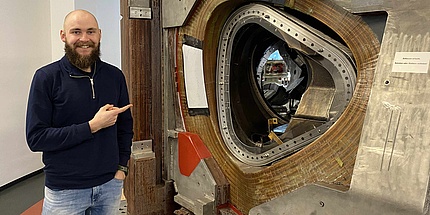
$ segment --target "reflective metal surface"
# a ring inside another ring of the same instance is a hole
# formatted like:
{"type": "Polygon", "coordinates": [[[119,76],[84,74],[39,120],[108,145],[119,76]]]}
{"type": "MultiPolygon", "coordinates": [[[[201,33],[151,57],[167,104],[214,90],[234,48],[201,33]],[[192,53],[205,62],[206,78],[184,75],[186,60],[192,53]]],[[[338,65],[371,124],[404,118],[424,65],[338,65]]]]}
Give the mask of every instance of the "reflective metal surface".
{"type": "Polygon", "coordinates": [[[196,3],[196,0],[169,0],[167,1],[161,1],[162,5],[162,8],[161,6],[163,16],[162,17],[163,23],[163,27],[168,28],[173,27],[177,27],[183,25],[185,21],[190,14],[190,12],[193,8],[196,3]]]}
{"type": "Polygon", "coordinates": [[[265,165],[296,152],[320,136],[334,124],[347,106],[353,94],[356,81],[355,70],[350,52],[345,46],[285,12],[272,7],[259,4],[250,4],[236,10],[225,23],[219,44],[217,74],[217,107],[221,132],[225,143],[233,155],[242,162],[257,166],[265,165]],[[266,101],[262,93],[263,72],[267,62],[268,55],[272,54],[275,49],[279,51],[286,65],[290,78],[289,83],[280,87],[286,88],[285,103],[294,102],[299,104],[296,110],[291,111],[291,106],[284,108],[290,112],[281,117],[266,101]],[[286,130],[278,133],[283,143],[279,145],[275,142],[267,139],[269,132],[266,121],[271,118],[276,118],[286,126],[286,130]]]}
{"type": "Polygon", "coordinates": [[[424,213],[406,207],[389,202],[383,201],[367,195],[360,195],[359,193],[341,192],[316,185],[308,185],[298,191],[294,191],[289,194],[260,205],[250,210],[249,215],[287,215],[291,214],[310,215],[342,215],[346,214],[361,215],[419,215],[424,213]]]}

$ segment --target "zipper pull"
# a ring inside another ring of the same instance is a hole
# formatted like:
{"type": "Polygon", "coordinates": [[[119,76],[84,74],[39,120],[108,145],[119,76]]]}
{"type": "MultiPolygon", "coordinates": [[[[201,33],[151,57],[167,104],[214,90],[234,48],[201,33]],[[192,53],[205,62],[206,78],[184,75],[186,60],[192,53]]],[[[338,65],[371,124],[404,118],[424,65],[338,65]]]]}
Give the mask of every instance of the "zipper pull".
{"type": "Polygon", "coordinates": [[[92,98],[95,99],[95,95],[94,84],[93,78],[89,78],[90,80],[92,92],[92,98]]]}

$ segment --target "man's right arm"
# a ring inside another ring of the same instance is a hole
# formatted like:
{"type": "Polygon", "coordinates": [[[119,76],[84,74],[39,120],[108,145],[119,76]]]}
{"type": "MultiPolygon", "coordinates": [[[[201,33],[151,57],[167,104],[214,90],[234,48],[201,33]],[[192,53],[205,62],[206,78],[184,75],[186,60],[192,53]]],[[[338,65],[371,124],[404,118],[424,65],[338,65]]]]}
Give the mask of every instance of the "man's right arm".
{"type": "Polygon", "coordinates": [[[82,143],[86,140],[93,138],[93,136],[90,130],[88,121],[64,127],[56,128],[52,126],[52,113],[53,109],[52,98],[52,77],[50,77],[43,71],[38,70],[35,74],[31,84],[28,102],[26,120],[26,136],[29,147],[32,151],[54,151],[66,149],[82,143]]]}

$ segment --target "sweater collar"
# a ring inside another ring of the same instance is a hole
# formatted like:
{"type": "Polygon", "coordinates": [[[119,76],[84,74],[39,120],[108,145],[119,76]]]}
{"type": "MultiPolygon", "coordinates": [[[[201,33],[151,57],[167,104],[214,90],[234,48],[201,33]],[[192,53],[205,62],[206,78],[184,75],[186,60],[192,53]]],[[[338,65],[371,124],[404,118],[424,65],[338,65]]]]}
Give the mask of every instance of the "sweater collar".
{"type": "MultiPolygon", "coordinates": [[[[91,67],[91,73],[90,73],[83,71],[75,66],[71,64],[67,57],[67,56],[64,55],[60,61],[63,68],[69,75],[77,76],[82,75],[89,75],[94,73],[95,71],[94,72],[95,65],[100,65],[100,60],[97,60],[91,67]]],[[[96,68],[98,71],[99,66],[97,66],[96,68]]]]}

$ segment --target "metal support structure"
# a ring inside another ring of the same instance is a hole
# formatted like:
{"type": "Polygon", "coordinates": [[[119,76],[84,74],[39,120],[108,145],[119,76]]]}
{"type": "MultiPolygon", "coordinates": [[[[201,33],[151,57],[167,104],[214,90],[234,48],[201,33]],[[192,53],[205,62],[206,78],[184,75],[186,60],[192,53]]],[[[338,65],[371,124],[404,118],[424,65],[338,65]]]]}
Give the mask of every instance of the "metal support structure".
{"type": "Polygon", "coordinates": [[[217,207],[223,204],[227,203],[228,190],[228,183],[218,166],[211,156],[209,152],[198,137],[197,135],[185,132],[180,132],[178,144],[172,145],[173,161],[173,178],[177,195],[176,194],[173,200],[192,212],[196,215],[202,215],[217,214],[217,207]]]}
{"type": "Polygon", "coordinates": [[[166,1],[162,1],[162,13],[163,27],[165,28],[178,27],[183,25],[188,17],[189,17],[190,12],[196,3],[196,0],[170,0],[166,1]]]}
{"type": "MultiPolygon", "coordinates": [[[[362,13],[366,11],[387,11],[389,15],[382,39],[379,62],[375,72],[375,77],[365,119],[350,188],[347,192],[340,192],[323,186],[313,185],[307,185],[287,194],[255,207],[250,210],[250,215],[274,214],[345,214],[368,215],[414,215],[429,214],[429,172],[430,150],[428,142],[429,134],[426,130],[430,125],[428,120],[430,99],[429,93],[430,87],[427,83],[429,79],[428,71],[423,74],[421,70],[412,68],[404,71],[394,71],[395,54],[406,53],[416,59],[422,58],[422,54],[430,51],[428,27],[430,21],[429,17],[430,13],[427,1],[421,0],[413,3],[400,1],[354,1],[350,4],[345,4],[345,1],[336,1],[350,11],[362,13]]],[[[408,59],[404,59],[403,63],[408,63],[408,59]]]]}
{"type": "Polygon", "coordinates": [[[308,185],[281,197],[260,205],[250,210],[249,215],[263,215],[267,214],[274,215],[295,214],[308,215],[317,214],[322,215],[343,214],[366,215],[418,215],[423,213],[392,203],[383,201],[379,199],[353,192],[342,192],[317,185],[308,185]]]}
{"type": "MultiPolygon", "coordinates": [[[[429,121],[430,88],[428,82],[428,74],[392,72],[393,59],[396,52],[430,52],[428,26],[430,22],[429,7],[426,0],[408,1],[392,0],[361,1],[351,0],[333,0],[333,6],[340,6],[352,13],[363,13],[379,11],[388,11],[387,27],[384,31],[379,59],[362,55],[364,48],[359,50],[356,46],[367,47],[374,45],[363,42],[357,43],[346,40],[349,46],[353,46],[355,60],[362,64],[377,65],[373,79],[374,66],[362,67],[363,78],[358,81],[357,86],[367,89],[354,94],[354,104],[366,100],[362,105],[357,105],[345,116],[352,122],[343,128],[335,127],[332,135],[340,135],[336,138],[327,138],[307,148],[306,152],[287,160],[279,148],[279,157],[273,156],[277,162],[253,172],[237,164],[237,160],[224,155],[224,151],[219,148],[221,138],[210,132],[206,134],[200,130],[212,128],[215,117],[191,117],[186,115],[178,121],[184,120],[188,129],[200,133],[207,142],[220,163],[225,162],[222,167],[232,186],[232,195],[225,195],[242,210],[254,215],[273,214],[367,214],[428,214],[430,146],[427,141],[430,137],[426,129],[430,126],[429,121]],[[318,180],[350,186],[350,191],[343,192],[316,185],[308,185],[318,180]],[[354,120],[367,108],[363,130],[359,121],[359,129],[355,129],[354,120]],[[356,147],[355,142],[360,142],[358,153],[354,150],[342,150],[356,147]],[[335,148],[334,152],[320,153],[321,149],[335,148]],[[349,128],[352,132],[344,134],[340,132],[349,128]],[[367,105],[367,98],[371,87],[371,96],[367,105]],[[354,132],[359,135],[346,136],[354,132]],[[349,185],[351,174],[353,179],[349,185]]],[[[174,169],[171,178],[175,180],[176,188],[179,193],[174,200],[197,214],[208,214],[216,212],[216,200],[220,185],[225,187],[226,183],[220,183],[211,168],[216,163],[214,159],[207,158],[200,160],[190,176],[185,176],[180,173],[175,132],[168,132],[168,141],[163,143],[160,130],[176,129],[181,126],[170,126],[166,129],[161,126],[162,114],[156,111],[163,109],[162,104],[155,99],[161,98],[160,88],[151,92],[161,82],[160,59],[149,50],[169,49],[175,46],[176,42],[172,38],[176,33],[174,27],[185,26],[198,2],[209,6],[203,8],[217,8],[212,1],[180,0],[164,1],[162,3],[162,27],[167,29],[172,37],[160,37],[160,23],[140,23],[148,20],[131,20],[131,26],[143,32],[150,32],[140,37],[134,37],[124,49],[130,61],[124,66],[136,70],[132,74],[138,82],[134,87],[136,92],[148,93],[135,103],[142,106],[148,112],[141,114],[138,120],[150,125],[134,126],[145,129],[136,135],[148,139],[154,137],[154,150],[158,160],[148,159],[152,176],[157,177],[157,183],[135,186],[142,188],[151,189],[160,184],[163,167],[174,169]],[[172,40],[172,46],[160,47],[160,38],[172,40]],[[171,166],[160,164],[171,158],[171,166]],[[143,47],[142,50],[132,50],[133,47],[143,47]],[[147,42],[140,44],[136,43],[142,40],[147,42]],[[166,152],[171,148],[171,154],[166,152]]],[[[212,39],[212,35],[202,38],[205,34],[196,29],[220,30],[218,26],[211,28],[219,19],[207,19],[207,16],[218,17],[210,14],[211,10],[200,10],[205,12],[203,22],[197,19],[186,29],[178,30],[180,35],[189,31],[204,41],[212,39]],[[203,23],[208,20],[215,22],[203,23]]],[[[142,1],[130,1],[133,8],[135,19],[145,15],[145,8],[151,8],[149,0],[142,1]]],[[[316,17],[323,13],[315,13],[317,7],[309,7],[301,1],[287,1],[292,8],[295,4],[301,6],[301,11],[316,17]]],[[[342,33],[343,39],[358,34],[358,38],[363,38],[362,31],[342,33]]],[[[260,20],[278,21],[276,14],[266,14],[260,20]]],[[[150,197],[154,195],[167,195],[159,190],[146,193],[150,197]]],[[[209,41],[205,53],[209,56],[214,56],[209,41]]],[[[211,83],[225,83],[220,81],[209,81],[207,85],[215,89],[211,83]]],[[[239,156],[248,159],[243,151],[238,151],[239,156]]],[[[181,98],[174,91],[170,98],[181,98]]],[[[312,37],[304,37],[300,40],[309,42],[312,37]]],[[[207,60],[206,65],[216,65],[213,61],[207,60]]],[[[141,172],[136,172],[138,177],[146,176],[141,172]]],[[[181,72],[180,59],[177,72],[181,72]]],[[[326,0],[317,4],[327,4],[326,0]]],[[[136,206],[147,202],[137,202],[136,206]]],[[[165,57],[170,55],[162,51],[165,57]]],[[[168,68],[177,68],[173,64],[168,68]]],[[[215,77],[212,73],[206,77],[215,77]]],[[[268,22],[266,26],[275,25],[268,22]]],[[[225,128],[219,125],[219,130],[225,128]]]]}
{"type": "Polygon", "coordinates": [[[301,22],[292,16],[275,8],[259,4],[248,4],[235,11],[227,21],[221,34],[222,38],[219,45],[217,75],[217,105],[219,120],[219,126],[222,130],[222,135],[226,145],[234,156],[241,161],[248,164],[258,166],[265,165],[292,154],[309,144],[322,135],[337,121],[350,101],[355,86],[356,76],[350,52],[346,47],[329,39],[321,32],[301,22]],[[235,76],[237,62],[232,62],[235,37],[239,33],[241,28],[247,29],[251,25],[257,25],[262,26],[278,37],[286,41],[288,45],[302,51],[307,55],[315,58],[319,62],[312,67],[320,66],[314,71],[316,80],[323,79],[324,75],[330,77],[334,83],[334,88],[323,88],[320,84],[316,86],[310,84],[309,88],[302,98],[299,108],[294,116],[298,120],[307,121],[307,119],[324,118],[324,122],[320,125],[313,125],[314,129],[309,129],[298,135],[288,139],[275,147],[271,146],[265,148],[248,146],[245,139],[238,136],[234,126],[234,119],[239,117],[233,117],[235,101],[230,101],[234,93],[230,78],[235,76]],[[326,69],[328,74],[319,74],[326,69]]]}
{"type": "Polygon", "coordinates": [[[149,0],[130,0],[129,3],[129,18],[142,19],[151,19],[152,17],[152,12],[151,5],[149,0]]]}

